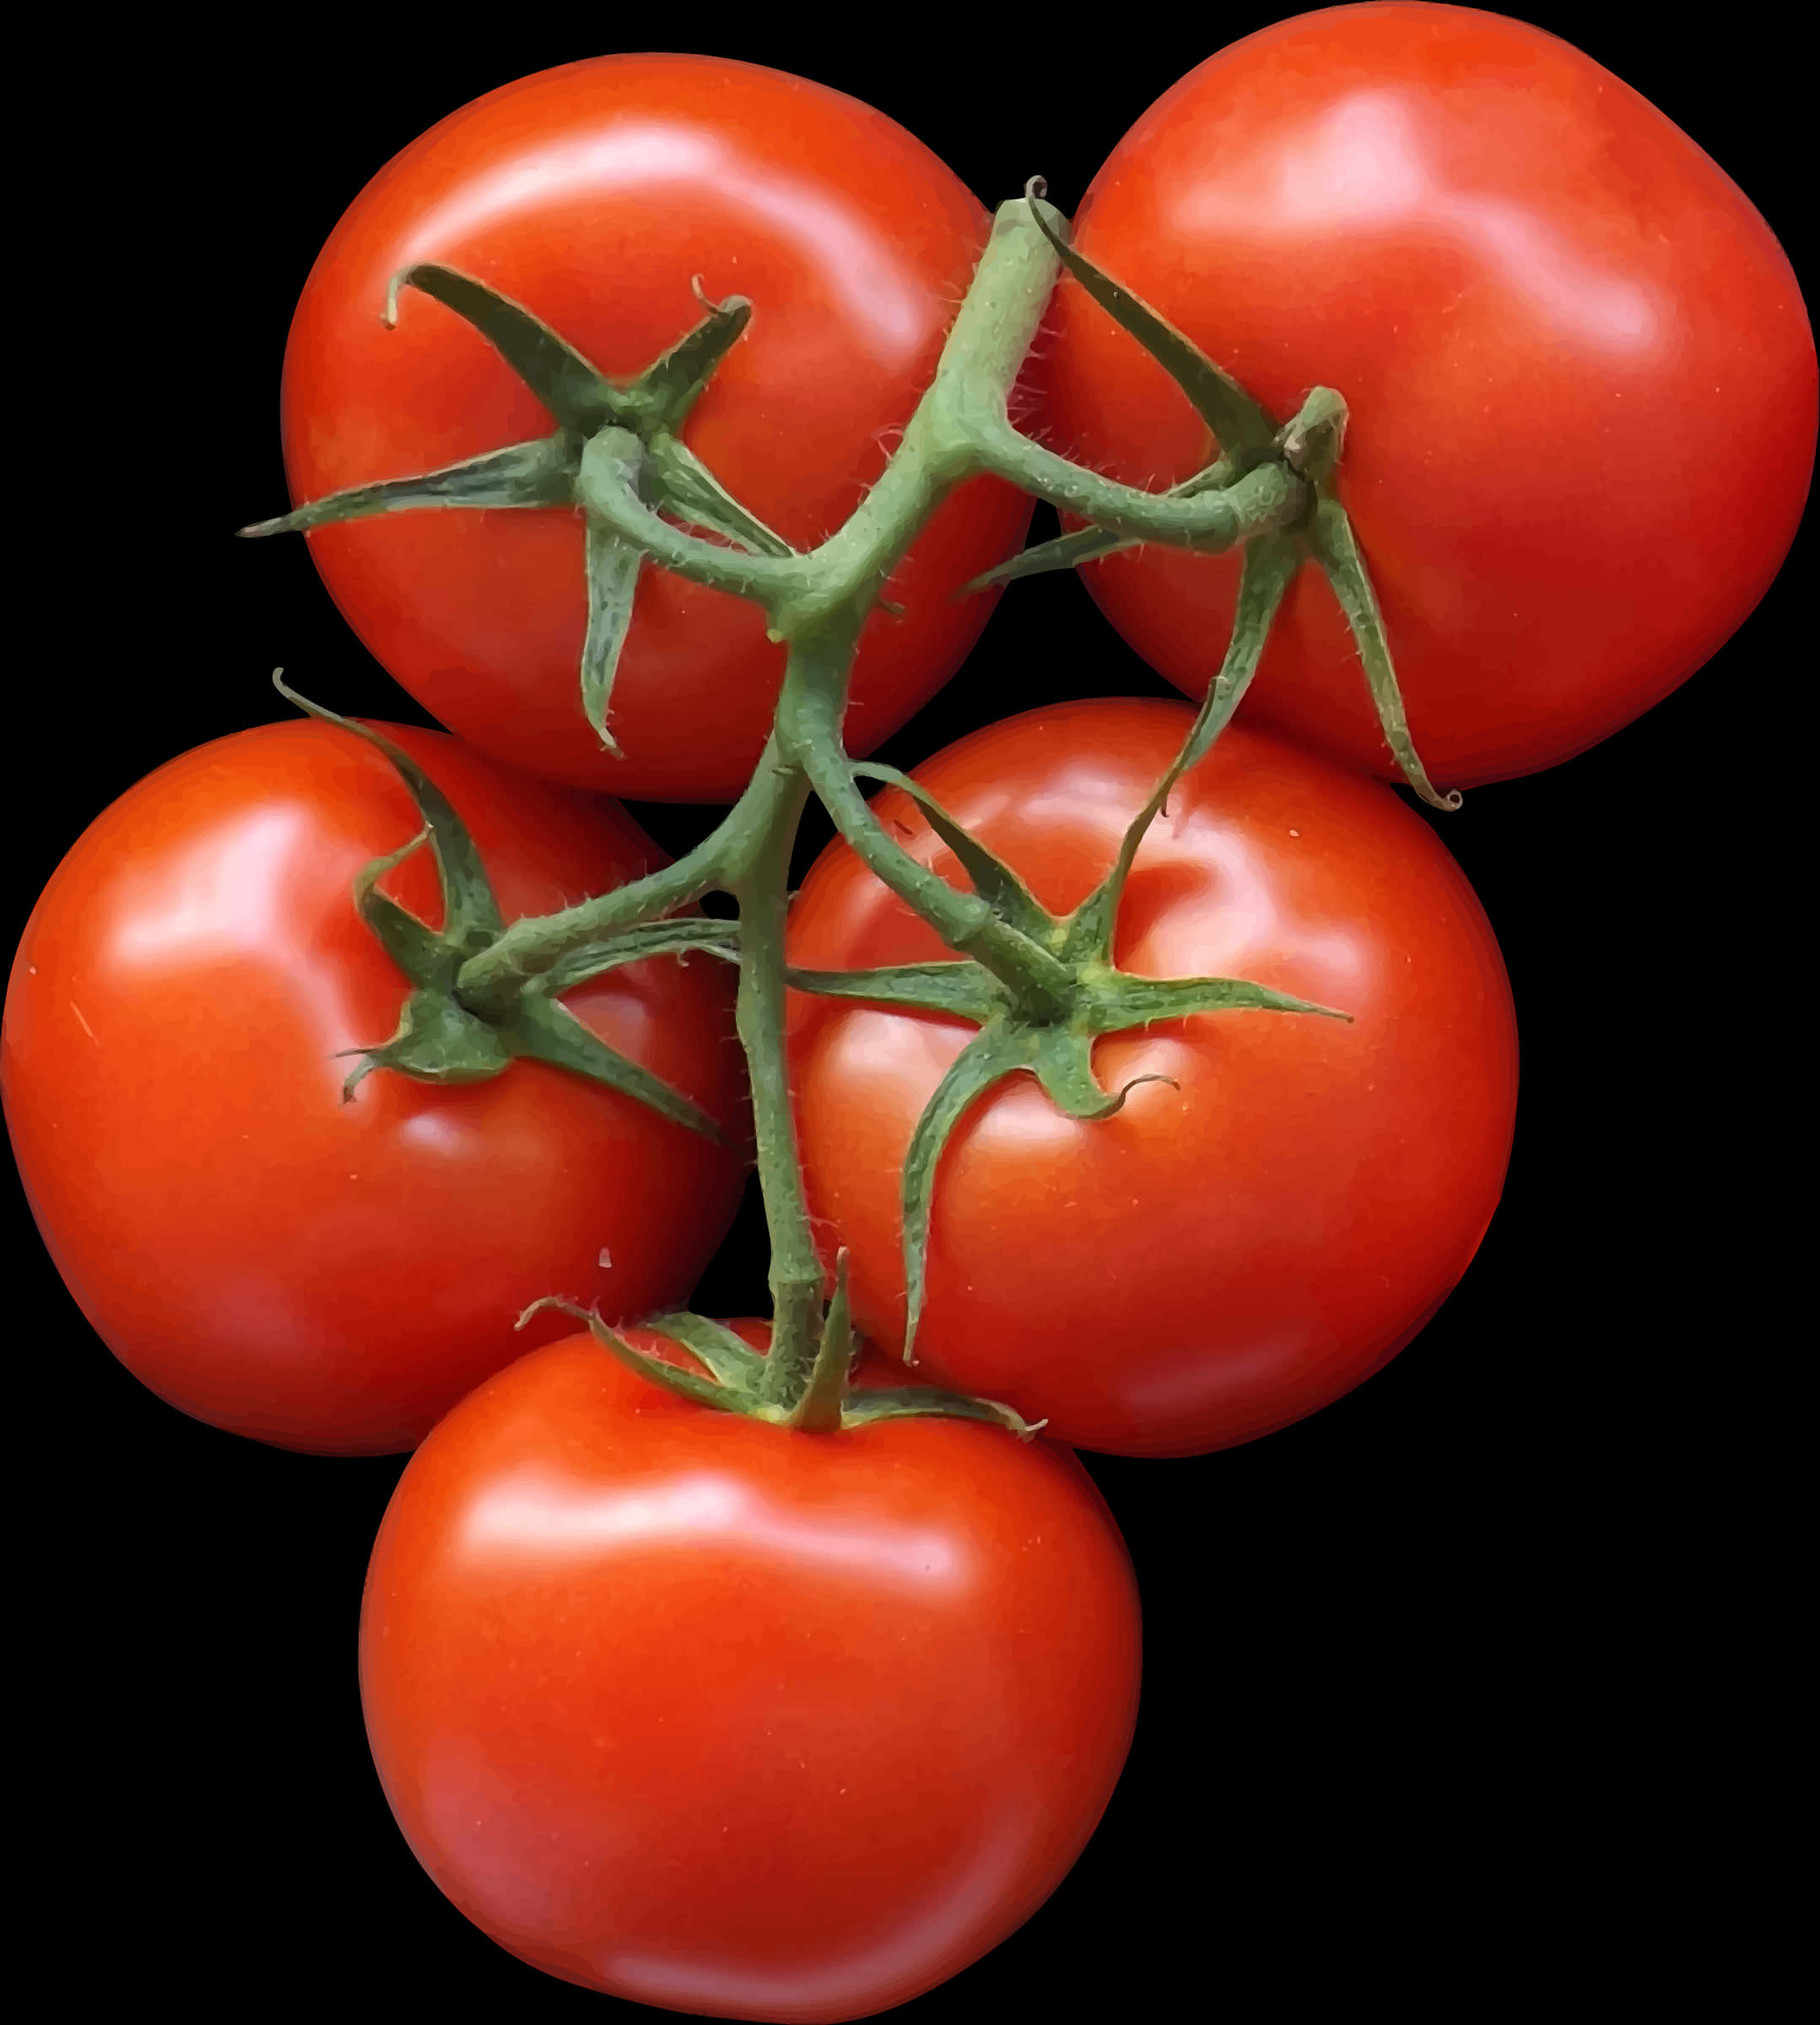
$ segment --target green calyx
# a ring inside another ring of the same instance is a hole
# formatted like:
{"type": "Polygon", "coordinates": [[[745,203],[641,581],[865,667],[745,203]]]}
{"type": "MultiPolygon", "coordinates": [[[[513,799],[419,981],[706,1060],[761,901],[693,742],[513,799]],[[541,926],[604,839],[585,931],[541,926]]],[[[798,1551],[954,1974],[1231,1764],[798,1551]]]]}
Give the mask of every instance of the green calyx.
{"type": "Polygon", "coordinates": [[[559,994],[623,964],[698,951],[737,962],[737,925],[705,919],[654,921],[570,949],[560,961],[521,986],[502,1012],[482,1015],[463,1002],[456,990],[462,966],[497,942],[506,926],[473,840],[445,796],[403,749],[372,727],[339,716],[290,690],[278,671],[273,678],[280,693],[309,715],[357,735],[386,754],[413,798],[424,827],[399,849],[368,862],[354,882],[355,907],[411,987],[397,1029],[387,1040],[361,1051],[343,1088],[346,1099],[374,1070],[388,1069],[432,1084],[451,1085],[491,1079],[523,1057],[559,1066],[620,1093],[675,1123],[718,1143],[720,1127],[697,1104],[648,1069],[605,1045],[559,1002],[559,994]],[[435,931],[379,888],[385,874],[427,844],[435,861],[443,901],[444,926],[435,931]]]}
{"type": "Polygon", "coordinates": [[[628,633],[645,554],[589,505],[586,466],[595,485],[617,478],[652,513],[721,537],[742,551],[776,559],[794,555],[789,544],[733,499],[680,440],[679,429],[718,364],[751,320],[751,305],[741,297],[712,304],[694,288],[705,314],[636,380],[625,385],[610,381],[526,309],[453,268],[422,263],[394,278],[383,321],[396,322],[398,291],[408,285],[445,305],[479,332],[543,405],[556,425],[554,434],[502,448],[437,471],[349,489],[238,532],[253,538],[395,512],[435,508],[581,508],[585,517],[588,618],[580,672],[580,707],[608,752],[619,753],[608,727],[614,677],[628,633]]]}
{"type": "Polygon", "coordinates": [[[1177,780],[1209,749],[1250,682],[1274,611],[1298,560],[1286,535],[1272,535],[1246,546],[1234,641],[1180,753],[1127,829],[1107,878],[1070,914],[1059,917],[1042,908],[1015,872],[959,824],[918,783],[888,767],[855,765],[853,772],[883,779],[908,792],[958,859],[978,899],[1007,934],[1045,953],[1054,970],[1030,990],[1016,970],[966,956],[849,973],[791,969],[789,983],[808,993],[945,1014],[978,1029],[936,1087],[915,1127],[901,1173],[902,1239],[907,1303],[903,1355],[910,1364],[926,1302],[929,1236],[939,1162],[953,1131],[980,1097],[1014,1073],[1031,1074],[1064,1115],[1091,1122],[1115,1114],[1146,1077],[1108,1091],[1093,1070],[1093,1045],[1100,1036],[1205,1012],[1263,1012],[1347,1018],[1351,1016],[1245,980],[1208,976],[1154,979],[1120,971],[1112,957],[1119,904],[1141,843],[1177,780]]]}
{"type": "MultiPolygon", "coordinates": [[[[1334,483],[1348,413],[1342,396],[1324,386],[1313,389],[1295,416],[1280,427],[1242,387],[1160,316],[1067,242],[1045,216],[1040,178],[1028,189],[1031,214],[1064,266],[1091,297],[1169,371],[1223,450],[1218,459],[1164,495],[1185,500],[1229,490],[1273,467],[1301,481],[1306,498],[1299,515],[1276,531],[1292,537],[1293,567],[1310,558],[1320,566],[1349,624],[1383,735],[1407,782],[1428,805],[1450,812],[1461,805],[1458,791],[1442,794],[1430,782],[1411,735],[1383,620],[1366,565],[1334,483]]],[[[967,588],[979,590],[1058,568],[1074,568],[1137,545],[1142,537],[1095,525],[1033,547],[976,579],[967,588]]]]}
{"type": "Polygon", "coordinates": [[[591,1310],[559,1299],[533,1303],[518,1319],[519,1328],[542,1310],[554,1309],[583,1321],[598,1344],[641,1377],[699,1407],[742,1415],[781,1428],[815,1434],[840,1433],[890,1419],[923,1418],[969,1419],[999,1426],[1027,1440],[1040,1429],[1000,1403],[930,1387],[852,1387],[851,1378],[862,1346],[853,1331],[847,1294],[846,1256],[837,1258],[834,1294],[813,1326],[792,1347],[775,1334],[770,1355],[756,1350],[724,1324],[686,1311],[656,1315],[640,1326],[683,1349],[699,1370],[643,1352],[591,1310]]]}

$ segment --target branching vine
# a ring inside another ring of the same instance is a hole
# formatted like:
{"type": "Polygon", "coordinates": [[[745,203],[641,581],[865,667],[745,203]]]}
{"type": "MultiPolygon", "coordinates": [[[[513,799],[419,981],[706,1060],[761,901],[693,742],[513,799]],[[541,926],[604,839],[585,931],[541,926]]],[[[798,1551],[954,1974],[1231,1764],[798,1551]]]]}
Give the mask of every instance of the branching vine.
{"type": "MultiPolygon", "coordinates": [[[[428,783],[411,778],[460,933],[426,945],[363,883],[363,910],[414,986],[400,1034],[364,1063],[435,1079],[500,1072],[515,1053],[535,1053],[630,1091],[690,1130],[707,1124],[646,1072],[570,1045],[556,1001],[562,990],[617,964],[697,948],[738,963],[737,1028],[750,1066],[755,1147],[771,1244],[772,1348],[767,1359],[731,1349],[701,1317],[662,1317],[657,1324],[710,1372],[707,1380],[641,1356],[600,1324],[601,1340],[653,1378],[721,1406],[793,1426],[833,1427],[861,1412],[843,1385],[852,1338],[839,1272],[832,1304],[811,1230],[785,1066],[786,1011],[791,988],[942,1011],[979,1029],[931,1100],[906,1158],[902,1186],[909,1316],[902,1352],[913,1358],[937,1164],[951,1130],[979,1096],[1007,1075],[1027,1072],[1070,1116],[1103,1118],[1124,1101],[1094,1077],[1092,1044],[1101,1034],[1200,1011],[1339,1014],[1239,979],[1144,979],[1118,973],[1110,958],[1118,903],[1141,841],[1175,781],[1207,752],[1246,691],[1289,580],[1310,556],[1327,575],[1353,626],[1386,738],[1416,791],[1441,807],[1411,743],[1369,578],[1332,483],[1347,421],[1343,399],[1319,388],[1281,425],[1160,317],[1071,249],[1066,223],[1036,182],[1000,210],[933,376],[874,485],[848,520],[814,548],[797,554],[729,494],[680,440],[683,417],[753,311],[741,298],[718,304],[630,386],[610,381],[525,310],[452,269],[419,265],[395,284],[429,294],[480,330],[551,413],[556,433],[439,472],[341,493],[243,532],[257,535],[403,510],[574,505],[586,519],[589,606],[578,703],[608,748],[613,680],[640,572],[649,564],[759,604],[786,660],[773,728],[749,784],[712,833],[672,864],[558,914],[502,925],[447,809],[428,783]],[[861,780],[896,775],[851,760],[840,732],[860,631],[897,564],[953,487],[983,472],[1007,480],[1090,525],[1006,561],[970,591],[1147,541],[1244,559],[1234,637],[1185,746],[1128,831],[1108,879],[1067,918],[1049,915],[1006,867],[905,780],[969,875],[962,891],[914,859],[873,814],[861,780]],[[1179,486],[1145,492],[1083,468],[1018,431],[1007,403],[1059,274],[1065,268],[1166,366],[1216,437],[1217,461],[1179,486]],[[812,792],[866,867],[939,934],[953,960],[861,974],[786,973],[787,872],[798,822],[812,792]],[[738,926],[672,918],[716,890],[737,902],[738,926]]],[[[921,1390],[893,1403],[871,1394],[861,1418],[893,1410],[984,1413],[1027,1432],[1007,1408],[921,1390]]]]}

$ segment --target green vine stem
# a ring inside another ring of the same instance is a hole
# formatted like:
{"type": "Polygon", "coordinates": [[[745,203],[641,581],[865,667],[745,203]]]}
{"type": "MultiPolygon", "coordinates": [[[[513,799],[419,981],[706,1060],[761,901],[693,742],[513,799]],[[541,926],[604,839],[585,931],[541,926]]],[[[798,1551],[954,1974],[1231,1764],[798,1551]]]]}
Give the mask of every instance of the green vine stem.
{"type": "Polygon", "coordinates": [[[752,782],[721,826],[681,860],[645,879],[554,915],[521,921],[462,969],[456,986],[462,1002],[480,1014],[502,1012],[521,986],[575,947],[662,915],[730,883],[731,868],[750,859],[755,837],[777,819],[773,775],[780,754],[802,769],[855,851],[954,948],[992,968],[1034,1009],[1053,998],[1059,980],[1042,953],[910,858],[878,823],[857,786],[839,735],[854,643],[893,568],[954,483],[992,470],[1130,536],[1218,549],[1301,516],[1312,502],[1306,483],[1279,462],[1261,467],[1229,489],[1151,494],[1081,471],[1011,429],[1006,404],[1061,267],[1050,235],[1066,224],[1045,204],[1046,233],[1034,214],[1040,200],[1020,198],[1002,205],[932,380],[880,478],[852,516],[814,551],[786,557],[745,553],[694,537],[662,518],[640,498],[629,471],[630,441],[618,428],[602,429],[584,448],[578,491],[587,514],[662,567],[764,607],[774,637],[791,644],[775,739],[752,782]]]}
{"type": "Polygon", "coordinates": [[[769,745],[759,770],[771,776],[775,820],[751,832],[743,861],[732,871],[728,883],[739,905],[741,953],[737,1008],[737,1032],[748,1057],[755,1146],[770,1246],[769,1282],[773,1304],[773,1342],[766,1382],[773,1397],[787,1401],[804,1390],[814,1372],[823,1325],[822,1274],[805,1199],[785,1052],[786,1009],[785,942],[790,859],[808,788],[801,771],[769,745]]]}
{"type": "MultiPolygon", "coordinates": [[[[582,673],[583,703],[602,737],[636,573],[647,563],[759,603],[786,659],[772,732],[750,783],[712,833],[672,865],[549,916],[521,920],[450,958],[449,1012],[508,1031],[572,978],[635,956],[668,915],[718,889],[738,902],[737,950],[702,924],[703,937],[740,964],[737,1023],[749,1061],[755,1148],[771,1244],[772,1346],[760,1373],[699,1318],[670,1317],[656,1325],[738,1367],[740,1408],[800,1427],[839,1426],[851,1333],[842,1294],[828,1310],[804,1190],[786,1063],[787,876],[800,817],[812,791],[863,863],[942,936],[956,963],[869,975],[861,995],[907,1003],[949,1002],[984,1025],[975,1046],[992,1057],[956,1106],[1002,1074],[1028,1071],[1073,1115],[1100,1116],[1122,1099],[1093,1081],[1092,1038],[1169,1009],[1321,1011],[1235,980],[1125,980],[1110,967],[1112,918],[1125,872],[1171,781],[1206,750],[1250,682],[1272,614],[1319,511],[1344,521],[1328,489],[1345,404],[1324,389],[1281,431],[1210,361],[1067,247],[1066,222],[1032,186],[1000,210],[932,381],[877,483],[846,521],[813,551],[794,554],[691,459],[673,429],[750,310],[743,300],[720,305],[632,391],[612,386],[526,310],[448,269],[416,268],[403,278],[467,315],[545,402],[560,433],[451,471],[345,494],[246,532],[261,532],[429,505],[572,503],[583,511],[590,540],[590,626],[582,673]],[[974,890],[962,891],[909,855],[872,810],[840,735],[852,664],[863,626],[903,554],[954,485],[990,472],[1093,523],[1093,529],[988,574],[996,581],[1137,540],[1211,553],[1245,546],[1245,587],[1233,649],[1185,751],[1131,831],[1101,898],[1067,921],[1044,915],[1015,878],[921,797],[936,828],[953,841],[974,890]],[[1008,398],[1064,264],[1147,342],[1234,442],[1219,462],[1185,484],[1153,494],[1104,478],[1023,435],[1009,419],[1008,398]],[[742,545],[704,538],[678,521],[709,528],[742,545]]],[[[946,1126],[930,1130],[915,1185],[926,1198],[946,1126]]],[[[943,1409],[1023,1423],[989,1402],[951,1402],[943,1409]]],[[[1322,526],[1319,534],[1336,556],[1348,530],[1322,526]]]]}
{"type": "Polygon", "coordinates": [[[1060,214],[1035,218],[1036,198],[1003,205],[932,380],[879,479],[851,517],[815,550],[797,557],[751,553],[705,541],[661,517],[638,494],[638,440],[621,426],[602,427],[582,449],[576,493],[591,527],[694,581],[759,602],[788,651],[774,732],[746,793],[704,843],[658,873],[555,915],[517,923],[461,969],[456,989],[473,1012],[500,1013],[529,981],[556,967],[577,947],[604,940],[719,889],[732,894],[741,910],[738,1029],[749,1061],[756,1153],[770,1239],[774,1331],[765,1385],[775,1398],[787,1398],[809,1383],[821,1345],[823,1275],[804,1196],[785,1060],[784,937],[788,861],[802,806],[812,787],[857,855],[958,952],[995,975],[1019,1012],[1037,1022],[1057,1018],[1069,1004],[1072,972],[1050,948],[1006,921],[978,894],[959,891],[905,852],[871,811],[840,736],[852,662],[861,626],[897,563],[952,487],[974,474],[992,471],[1121,535],[1224,550],[1304,514],[1312,501],[1306,483],[1282,462],[1261,465],[1227,489],[1149,495],[1084,472],[1015,431],[1007,402],[1057,277],[1060,214]]]}

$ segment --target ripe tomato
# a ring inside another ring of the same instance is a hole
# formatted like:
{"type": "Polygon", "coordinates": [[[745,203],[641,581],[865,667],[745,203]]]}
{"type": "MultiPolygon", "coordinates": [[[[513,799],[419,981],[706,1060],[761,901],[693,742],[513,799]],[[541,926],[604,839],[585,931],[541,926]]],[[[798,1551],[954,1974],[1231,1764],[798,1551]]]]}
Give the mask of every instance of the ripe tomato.
{"type": "MultiPolygon", "coordinates": [[[[1814,342],[1792,269],[1754,206],[1684,132],[1600,65],[1541,30],[1491,13],[1399,2],[1312,13],[1253,34],[1200,65],[1148,110],[1096,175],[1075,219],[1077,244],[1285,418],[1312,383],[1337,387],[1352,406],[1338,485],[1378,590],[1415,742],[1441,787],[1516,776],[1558,762],[1621,728],[1699,667],[1745,619],[1773,580],[1797,527],[1813,464],[1817,401],[1814,342]]],[[[1130,481],[1154,485],[1182,478],[1209,461],[1207,434],[1165,374],[1070,281],[1058,290],[1047,415],[1056,446],[1130,481]]],[[[1304,567],[1243,710],[1354,765],[1392,773],[1343,618],[1317,571],[1304,567]]],[[[1128,643],[1178,688],[1203,694],[1229,631],[1237,564],[1148,547],[1115,554],[1086,571],[1094,597],[1128,643]]]]}
{"type": "MultiPolygon", "coordinates": [[[[940,1383],[1005,1401],[1073,1445],[1131,1455],[1185,1455],[1234,1444],[1298,1420],[1353,1388],[1410,1340],[1466,1271],[1499,1201],[1511,1142],[1517,1078],[1514,1008],[1494,936],[1466,882],[1428,828],[1388,790],[1238,725],[1180,785],[1141,848],[1121,907],[1115,961],[1137,975],[1240,977],[1352,1014],[1351,1024],[1310,1014],[1223,1011],[1101,1038],[1093,1066],[1109,1091],[1148,1076],[1115,1115],[1092,1123],[1066,1118],[1025,1076],[995,1086],[960,1121],[937,1169],[918,1364],[940,1383]]],[[[847,1246],[856,1322],[875,1341],[901,1343],[905,1305],[898,1174],[916,1119],[974,1029],[948,1018],[798,994],[793,1002],[792,1056],[808,1195],[829,1242],[847,1246]]],[[[1052,911],[1074,908],[1107,873],[1122,834],[1187,733],[1187,706],[1125,699],[1052,706],[973,733],[915,770],[915,779],[1014,868],[1052,911]]],[[[791,961],[807,969],[867,969],[944,956],[932,932],[836,842],[814,867],[793,909],[791,961]]],[[[899,790],[876,804],[910,852],[959,884],[959,869],[899,790]]]]}
{"type": "MultiPolygon", "coordinates": [[[[942,162],[885,116],[833,89],[760,66],[698,57],[640,54],[574,62],[495,89],[441,122],[383,168],[343,216],[311,272],[290,331],[283,392],[284,451],[294,500],[427,470],[551,431],[550,417],[478,333],[435,300],[407,294],[393,330],[380,321],[391,278],[413,262],[453,266],[528,308],[610,377],[635,376],[699,318],[692,277],[713,297],[748,296],[754,317],[688,418],[683,439],[741,501],[794,545],[813,546],[845,518],[869,488],[927,381],[987,232],[985,211],[942,162]]],[[[550,778],[638,797],[730,802],[745,785],[769,730],[784,659],[757,607],[646,569],[613,687],[608,726],[625,757],[607,754],[581,713],[577,677],[586,615],[581,516],[557,510],[415,511],[316,530],[307,537],[328,590],[375,656],[441,721],[498,756],[550,778]]],[[[847,730],[854,750],[869,750],[948,678],[978,635],[991,600],[952,593],[1019,545],[1029,502],[996,480],[977,480],[952,495],[894,575],[888,594],[903,613],[876,613],[857,658],[847,730]]]]}
{"type": "MultiPolygon", "coordinates": [[[[141,781],[95,819],[54,873],[30,917],[14,964],[0,1035],[0,1091],[20,1174],[46,1245],[81,1310],[120,1359],[159,1396],[201,1420],[292,1450],[360,1455],[408,1450],[472,1385],[564,1326],[553,1315],[515,1335],[519,1310],[552,1292],[631,1316],[684,1299],[728,1223],[742,1184],[740,1156],[596,1083],[529,1060],[486,1082],[442,1088],[377,1072],[343,1099],[348,1052],[386,1040],[397,1024],[407,985],[354,910],[350,888],[363,865],[413,835],[421,818],[387,759],[347,732],[306,721],[251,729],[187,752],[141,781]]],[[[623,811],[513,775],[440,733],[386,727],[443,789],[472,831],[506,919],[554,910],[663,861],[623,811]]],[[[589,1028],[741,1132],[743,1079],[726,970],[709,960],[659,959],[606,974],[563,1001],[589,1028]]],[[[422,850],[385,875],[382,888],[433,926],[442,919],[434,865],[422,850]]]]}
{"type": "MultiPolygon", "coordinates": [[[[457,1908],[505,1948],[564,1980],[671,2010],[759,2021],[851,2020],[905,2001],[966,1966],[1029,1916],[1063,1877],[1105,1808],[1132,1736],[1140,1665],[1137,1590],[1117,1526],[1077,1461],[972,1421],[899,1419],[833,1434],[797,1434],[661,1392],[581,1335],[527,1357],[464,1400],[409,1461],[386,1515],[368,1574],[359,1639],[362,1698],[381,1781],[413,1851],[457,1908]]],[[[663,1355],[659,1338],[630,1331],[639,1347],[663,1355]]],[[[737,1325],[757,1347],[769,1330],[737,1325]]]]}

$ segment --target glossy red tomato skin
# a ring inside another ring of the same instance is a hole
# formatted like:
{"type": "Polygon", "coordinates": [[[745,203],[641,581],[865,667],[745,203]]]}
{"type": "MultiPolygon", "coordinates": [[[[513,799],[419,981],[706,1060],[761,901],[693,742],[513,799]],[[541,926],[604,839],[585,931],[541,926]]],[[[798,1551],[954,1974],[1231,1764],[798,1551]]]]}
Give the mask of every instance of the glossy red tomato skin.
{"type": "MultiPolygon", "coordinates": [[[[1453,787],[1519,775],[1555,764],[1612,734],[1697,671],[1747,616],[1774,577],[1798,526],[1813,467],[1817,392],[1812,330],[1790,262],[1756,208],[1693,141],[1617,78],[1543,30],[1492,13],[1397,2],[1308,14],[1245,37],[1193,70],[1142,116],[1094,178],[1076,218],[1080,247],[1153,305],[1281,416],[1315,383],[1338,388],[1352,407],[1339,485],[1380,595],[1414,737],[1432,777],[1453,787]]],[[[1132,482],[1154,485],[1186,476],[1208,456],[1207,435],[1166,376],[1071,284],[1057,295],[1046,414],[1055,445],[1132,482]]],[[[1351,764],[1393,775],[1345,624],[1319,572],[1303,571],[1243,711],[1351,764]]],[[[1085,573],[1102,610],[1143,658],[1188,694],[1203,694],[1230,625],[1236,564],[1151,548],[1114,556],[1085,573]]]]}
{"type": "MultiPolygon", "coordinates": [[[[1069,1121],[1026,1076],[996,1087],[962,1120],[937,1169],[918,1366],[932,1380],[1006,1401],[1075,1447],[1132,1455],[1189,1455],[1233,1445],[1302,1418],[1359,1384],[1413,1336],[1466,1271],[1499,1199],[1511,1142],[1517,1083],[1515,1012],[1495,937],[1467,883],[1432,832],[1387,789],[1236,724],[1184,782],[1140,850],[1121,911],[1115,960],[1137,975],[1239,976],[1352,1014],[1350,1024],[1306,1015],[1218,1012],[1101,1039],[1094,1068],[1109,1090],[1149,1075],[1113,1118],[1069,1121]]],[[[900,1344],[905,1310],[898,1176],[915,1121],[972,1029],[949,1020],[799,995],[792,1001],[792,1061],[806,1179],[825,1246],[848,1248],[854,1313],[870,1337],[900,1344]]],[[[1071,910],[1105,874],[1122,832],[1187,732],[1187,706],[1123,699],[1041,709],[967,737],[915,771],[945,807],[1017,867],[1046,907],[1071,910]]],[[[791,961],[807,969],[864,968],[941,957],[937,940],[836,843],[806,879],[792,915],[791,961]]],[[[959,884],[957,866],[894,791],[878,804],[910,852],[959,884]]]]}
{"type": "MultiPolygon", "coordinates": [[[[729,1223],[741,1185],[743,1081],[726,972],[699,963],[631,965],[565,996],[564,1003],[612,1045],[646,1063],[725,1123],[734,1144],[719,1148],[614,1094],[537,1062],[516,1062],[491,1082],[440,1089],[381,1071],[342,1100],[348,1051],[386,1040],[397,1024],[407,985],[354,911],[352,883],[364,863],[408,840],[421,821],[386,759],[348,732],[306,721],[246,730],[188,752],[145,778],[97,818],[57,868],[28,922],[11,974],[0,1040],[0,1089],[19,1168],[43,1239],[78,1306],[122,1363],[162,1398],[198,1419],[286,1448],[338,1455],[406,1450],[475,1382],[569,1324],[552,1315],[512,1330],[522,1306],[552,1293],[635,1315],[683,1299],[729,1223]]],[[[620,809],[513,775],[440,732],[386,726],[445,791],[474,836],[506,917],[555,910],[663,861],[620,809]]],[[[427,921],[442,919],[433,864],[422,850],[386,875],[382,888],[427,921]]]]}
{"type": "MultiPolygon", "coordinates": [[[[813,546],[845,518],[871,485],[928,380],[988,230],[982,207],[936,156],[884,116],[833,89],[756,65],[690,56],[640,54],[578,62],[505,85],[451,115],[387,164],[338,223],[305,284],[286,349],[283,400],[284,454],[294,500],[435,467],[550,431],[551,418],[479,336],[440,305],[406,292],[394,330],[379,321],[391,278],[413,262],[438,261],[471,274],[529,308],[612,377],[634,377],[700,318],[692,277],[712,296],[747,295],[754,316],[684,424],[683,437],[740,500],[797,546],[813,546]]],[[[335,602],[378,660],[447,726],[527,771],[636,798],[731,802],[745,785],[768,732],[784,659],[756,606],[647,569],[614,684],[610,727],[625,757],[606,754],[580,712],[577,671],[586,620],[581,521],[572,510],[413,512],[312,532],[307,539],[335,602]]],[[[904,614],[876,613],[860,647],[846,729],[853,750],[867,751],[947,680],[975,640],[994,600],[952,594],[1022,542],[1029,502],[998,480],[974,480],[951,495],[894,575],[888,593],[904,614]]]]}
{"type": "Polygon", "coordinates": [[[1114,1520],[1072,1455],[975,1422],[905,1420],[832,1435],[800,1435],[683,1401],[629,1373],[585,1335],[541,1349],[473,1394],[408,1465],[381,1530],[368,1576],[359,1640],[363,1705],[381,1783],[413,1852],[458,1909],[516,1955],[564,1979],[670,2010],[798,2025],[870,2016],[954,1974],[1025,1920],[1062,1878],[1101,1815],[1123,1763],[1134,1721],[1140,1663],[1137,1589],[1114,1520]]]}

